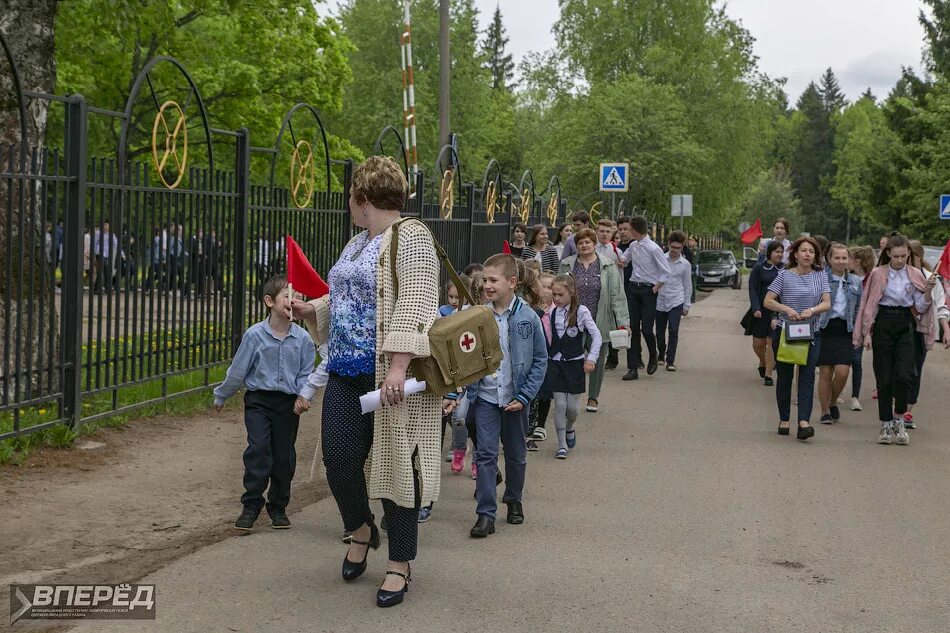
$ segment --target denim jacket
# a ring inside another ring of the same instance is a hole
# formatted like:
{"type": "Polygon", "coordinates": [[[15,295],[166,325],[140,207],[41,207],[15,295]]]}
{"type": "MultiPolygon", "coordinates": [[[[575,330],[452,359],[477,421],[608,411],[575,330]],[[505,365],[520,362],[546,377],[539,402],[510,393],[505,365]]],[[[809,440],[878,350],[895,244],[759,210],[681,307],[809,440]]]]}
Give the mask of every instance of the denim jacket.
{"type": "MultiPolygon", "coordinates": [[[[548,354],[546,341],[540,318],[533,308],[516,295],[511,313],[508,318],[509,338],[508,349],[503,350],[504,354],[509,355],[511,360],[514,399],[519,400],[527,408],[532,400],[536,397],[542,385],[547,369],[548,354]]],[[[466,387],[465,392],[470,400],[474,400],[479,392],[481,380],[466,387]]],[[[460,394],[448,393],[447,399],[458,399],[460,394]]]]}
{"type": "MultiPolygon", "coordinates": [[[[845,310],[845,318],[848,332],[853,332],[855,322],[862,295],[863,285],[861,278],[849,272],[845,276],[845,283],[841,286],[841,290],[847,292],[847,300],[845,310]]],[[[839,285],[833,281],[830,267],[826,267],[826,272],[828,276],[829,285],[831,289],[831,299],[833,307],[836,294],[839,290],[839,285]]],[[[830,320],[831,316],[831,310],[822,314],[819,324],[819,330],[824,329],[830,320]]]]}

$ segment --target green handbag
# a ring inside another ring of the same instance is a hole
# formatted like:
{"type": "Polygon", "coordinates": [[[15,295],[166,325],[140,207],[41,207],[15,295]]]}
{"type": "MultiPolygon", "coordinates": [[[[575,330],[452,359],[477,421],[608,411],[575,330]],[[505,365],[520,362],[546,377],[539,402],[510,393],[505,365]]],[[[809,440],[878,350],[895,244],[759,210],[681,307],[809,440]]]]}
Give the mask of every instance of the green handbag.
{"type": "Polygon", "coordinates": [[[785,328],[782,328],[780,338],[778,352],[775,359],[780,362],[797,365],[807,365],[811,342],[810,341],[794,342],[787,341],[785,328]]]}

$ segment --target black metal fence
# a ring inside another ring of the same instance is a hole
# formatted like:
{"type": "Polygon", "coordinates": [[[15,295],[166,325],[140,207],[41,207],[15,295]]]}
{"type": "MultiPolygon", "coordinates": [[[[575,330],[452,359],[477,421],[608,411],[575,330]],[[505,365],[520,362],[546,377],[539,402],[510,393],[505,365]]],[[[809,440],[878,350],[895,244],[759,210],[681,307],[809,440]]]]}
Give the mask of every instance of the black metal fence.
{"type": "MultiPolygon", "coordinates": [[[[285,268],[285,235],[294,236],[317,270],[325,275],[352,234],[346,200],[353,163],[331,158],[321,118],[312,107],[300,104],[287,113],[274,146],[253,146],[249,130],[223,130],[211,126],[198,89],[184,67],[172,58],[155,58],[140,73],[123,112],[92,107],[80,96],[64,97],[21,90],[13,59],[1,34],[0,72],[13,73],[20,127],[15,143],[0,143],[0,263],[0,441],[63,424],[71,426],[131,411],[170,397],[199,392],[217,383],[247,325],[264,317],[260,295],[264,280],[285,268]],[[50,113],[45,139],[30,139],[21,113],[38,105],[50,113]],[[90,130],[114,129],[118,146],[103,156],[91,156],[90,130]],[[62,149],[46,147],[48,139],[62,139],[62,149]]],[[[461,178],[455,150],[447,171],[437,162],[432,181],[419,172],[406,213],[420,217],[430,226],[458,268],[500,251],[514,216],[524,212],[529,222],[558,223],[566,211],[558,189],[546,199],[529,188],[530,202],[522,207],[519,193],[500,193],[501,173],[479,185],[459,182],[447,196],[443,178],[461,178]]]]}

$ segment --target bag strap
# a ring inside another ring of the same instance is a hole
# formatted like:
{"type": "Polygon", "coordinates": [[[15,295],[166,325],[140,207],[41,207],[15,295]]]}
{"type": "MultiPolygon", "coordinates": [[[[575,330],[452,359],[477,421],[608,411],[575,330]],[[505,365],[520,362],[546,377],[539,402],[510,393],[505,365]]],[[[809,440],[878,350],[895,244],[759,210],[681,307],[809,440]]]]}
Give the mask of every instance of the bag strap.
{"type": "Polygon", "coordinates": [[[451,280],[455,286],[460,296],[460,300],[464,300],[470,306],[475,305],[470,294],[469,288],[464,285],[442,246],[425,223],[415,218],[405,218],[399,220],[392,225],[392,235],[390,247],[390,261],[393,278],[394,289],[397,297],[399,289],[399,278],[397,268],[397,255],[399,240],[399,228],[404,222],[415,221],[425,228],[429,234],[435,247],[438,258],[448,271],[451,280]]]}

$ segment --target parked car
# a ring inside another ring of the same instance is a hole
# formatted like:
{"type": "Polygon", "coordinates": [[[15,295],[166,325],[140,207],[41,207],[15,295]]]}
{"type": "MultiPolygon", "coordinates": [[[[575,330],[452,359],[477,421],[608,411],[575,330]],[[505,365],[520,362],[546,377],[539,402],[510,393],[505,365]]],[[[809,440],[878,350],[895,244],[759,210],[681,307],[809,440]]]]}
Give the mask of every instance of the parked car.
{"type": "Polygon", "coordinates": [[[758,252],[755,248],[747,247],[743,247],[743,255],[744,265],[746,269],[750,270],[754,267],[758,260],[758,252]]]}
{"type": "Polygon", "coordinates": [[[697,260],[697,287],[703,287],[714,286],[731,287],[735,289],[741,288],[742,274],[738,267],[736,259],[733,253],[727,250],[706,250],[698,253],[697,260]]]}

